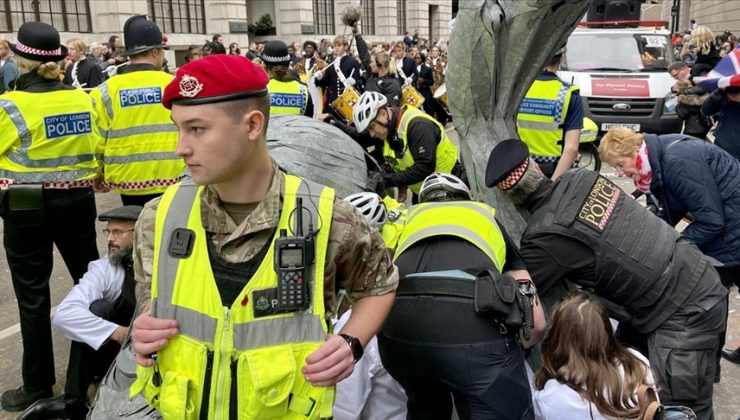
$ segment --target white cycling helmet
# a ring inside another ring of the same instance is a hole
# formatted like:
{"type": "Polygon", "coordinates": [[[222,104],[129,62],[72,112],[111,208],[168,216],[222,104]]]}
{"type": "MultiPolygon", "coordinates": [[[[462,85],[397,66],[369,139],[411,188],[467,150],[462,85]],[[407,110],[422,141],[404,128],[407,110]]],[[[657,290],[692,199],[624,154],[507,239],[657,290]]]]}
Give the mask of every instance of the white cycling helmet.
{"type": "Polygon", "coordinates": [[[373,228],[381,229],[388,219],[388,215],[385,205],[378,194],[370,192],[360,192],[345,197],[344,200],[355,206],[358,210],[365,218],[373,228]]]}
{"type": "Polygon", "coordinates": [[[372,120],[374,120],[379,109],[387,104],[387,99],[382,93],[366,91],[359,98],[353,109],[353,120],[358,133],[364,132],[367,128],[372,120]]]}
{"type": "Polygon", "coordinates": [[[469,188],[461,179],[453,175],[444,173],[435,173],[430,175],[423,181],[419,195],[419,202],[426,202],[452,200],[470,200],[471,196],[469,188]]]}

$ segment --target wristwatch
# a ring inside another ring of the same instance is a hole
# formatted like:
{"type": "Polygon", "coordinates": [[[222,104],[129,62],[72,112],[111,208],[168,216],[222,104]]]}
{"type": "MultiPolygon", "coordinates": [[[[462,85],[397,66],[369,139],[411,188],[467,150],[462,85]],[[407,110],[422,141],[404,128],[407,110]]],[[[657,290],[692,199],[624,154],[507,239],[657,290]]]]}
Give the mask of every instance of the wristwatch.
{"type": "Polygon", "coordinates": [[[356,363],[363,357],[364,351],[363,347],[360,341],[355,337],[345,334],[339,334],[339,336],[343,338],[349,345],[355,362],[356,363]]]}

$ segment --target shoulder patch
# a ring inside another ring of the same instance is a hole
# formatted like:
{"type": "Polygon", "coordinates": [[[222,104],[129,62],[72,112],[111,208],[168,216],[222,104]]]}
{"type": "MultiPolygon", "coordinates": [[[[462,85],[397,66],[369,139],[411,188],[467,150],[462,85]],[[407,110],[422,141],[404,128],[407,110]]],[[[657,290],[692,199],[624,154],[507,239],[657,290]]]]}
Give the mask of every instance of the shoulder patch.
{"type": "Polygon", "coordinates": [[[603,232],[608,223],[620,196],[623,192],[620,188],[605,178],[599,175],[586,198],[581,205],[577,216],[577,220],[585,224],[591,228],[599,232],[603,232]]]}

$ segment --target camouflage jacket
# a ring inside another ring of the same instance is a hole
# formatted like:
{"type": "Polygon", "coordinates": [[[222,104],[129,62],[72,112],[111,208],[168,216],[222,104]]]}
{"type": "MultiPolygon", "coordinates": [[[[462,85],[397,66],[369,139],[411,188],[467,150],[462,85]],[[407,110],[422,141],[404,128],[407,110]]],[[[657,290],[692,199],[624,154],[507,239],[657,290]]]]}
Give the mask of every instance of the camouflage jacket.
{"type": "MultiPolygon", "coordinates": [[[[379,232],[371,227],[352,205],[340,199],[335,199],[325,266],[325,290],[324,294],[327,320],[336,313],[336,290],[345,288],[351,301],[369,296],[386,294],[395,290],[398,282],[398,274],[379,232]]],[[[272,237],[273,231],[278,225],[283,198],[284,173],[277,169],[277,164],[273,161],[274,173],[272,183],[264,200],[256,205],[252,213],[238,226],[225,210],[215,189],[208,185],[201,197],[201,220],[206,231],[212,233],[213,242],[221,257],[230,262],[243,262],[253,258],[272,237]]],[[[147,203],[136,225],[134,247],[134,269],[137,282],[136,294],[139,311],[149,310],[150,304],[152,272],[154,254],[154,230],[156,210],[160,200],[156,199],[147,203]]]]}

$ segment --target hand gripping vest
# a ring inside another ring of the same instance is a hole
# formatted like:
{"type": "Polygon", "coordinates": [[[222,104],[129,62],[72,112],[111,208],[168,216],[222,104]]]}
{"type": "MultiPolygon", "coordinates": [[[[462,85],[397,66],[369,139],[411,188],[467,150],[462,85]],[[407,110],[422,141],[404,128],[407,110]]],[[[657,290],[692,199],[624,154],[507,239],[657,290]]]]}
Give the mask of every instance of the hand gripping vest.
{"type": "MultiPolygon", "coordinates": [[[[262,310],[274,304],[267,299],[254,296],[253,292],[277,287],[277,278],[274,268],[274,241],[258,269],[230,308],[223,307],[210,265],[205,232],[201,224],[200,196],[202,187],[186,183],[171,187],[164,194],[157,210],[152,284],[153,316],[178,320],[181,333],[158,353],[157,362],[162,384],[158,387],[153,368],[138,367],[137,380],[131,388],[131,395],[142,392],[150,405],[160,410],[165,419],[315,419],[332,416],[334,387],[314,387],[305,381],[301,370],[307,357],[324,343],[328,330],[323,299],[325,262],[334,198],[334,190],[286,174],[283,205],[275,238],[283,228],[294,232],[296,195],[303,197],[303,207],[312,212],[313,226],[318,229],[315,239],[316,256],[309,288],[310,308],[304,311],[255,317],[255,308],[262,310]],[[196,233],[191,256],[179,259],[171,257],[168,250],[170,238],[177,235],[176,229],[186,227],[196,233]]],[[[311,218],[304,215],[304,224],[311,218]]]]}
{"type": "MultiPolygon", "coordinates": [[[[430,116],[414,107],[407,105],[403,107],[403,112],[397,133],[403,144],[403,151],[401,156],[397,156],[395,152],[389,145],[387,141],[384,144],[384,155],[388,161],[393,166],[396,171],[400,172],[414,165],[413,155],[408,150],[407,134],[409,123],[415,118],[423,118],[433,122],[437,125],[440,131],[440,141],[437,147],[435,172],[440,173],[451,173],[457,159],[458,150],[448,137],[443,126],[430,116]]],[[[415,193],[418,194],[421,187],[421,182],[408,187],[415,193]]]]}
{"type": "Polygon", "coordinates": [[[302,115],[305,113],[308,101],[308,90],[306,86],[296,81],[284,82],[272,79],[271,78],[268,84],[268,89],[270,96],[271,105],[270,110],[270,115],[277,114],[302,115]]]}
{"type": "Polygon", "coordinates": [[[178,182],[185,171],[185,162],[174,154],[178,138],[178,131],[170,117],[170,111],[161,105],[163,89],[172,81],[173,76],[161,71],[136,71],[114,76],[90,92],[96,108],[107,131],[104,156],[104,167],[105,181],[114,191],[128,195],[140,195],[162,193],[169,186],[178,182]]]}
{"type": "Polygon", "coordinates": [[[410,208],[407,220],[398,240],[395,256],[396,259],[407,249],[421,240],[436,236],[445,235],[456,236],[473,244],[489,257],[499,271],[503,270],[506,256],[506,244],[494,218],[496,210],[484,204],[470,201],[455,201],[438,203],[423,203],[410,208]]]}
{"type": "Polygon", "coordinates": [[[0,131],[2,138],[0,161],[0,178],[10,179],[17,183],[67,182],[93,179],[101,172],[100,161],[102,152],[103,140],[100,134],[100,122],[87,94],[80,90],[59,90],[42,93],[31,93],[23,91],[12,91],[0,96],[0,108],[5,112],[0,112],[0,131]]]}
{"type": "MultiPolygon", "coordinates": [[[[559,178],[548,200],[532,214],[522,238],[522,246],[544,235],[556,235],[576,239],[594,251],[596,262],[595,279],[583,279],[595,282],[595,293],[624,307],[633,317],[631,323],[644,334],[653,331],[682,305],[693,290],[706,267],[706,260],[695,246],[687,244],[675,230],[625,194],[619,187],[594,172],[585,170],[570,170],[559,178]]],[[[579,278],[571,278],[574,282],[578,283],[579,278]]]]}
{"type": "Polygon", "coordinates": [[[528,145],[530,153],[537,162],[555,162],[562,154],[561,143],[564,137],[563,125],[566,118],[572,93],[579,88],[556,79],[547,81],[535,80],[522,102],[517,118],[517,127],[520,138],[528,145]]]}

